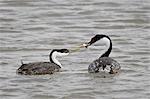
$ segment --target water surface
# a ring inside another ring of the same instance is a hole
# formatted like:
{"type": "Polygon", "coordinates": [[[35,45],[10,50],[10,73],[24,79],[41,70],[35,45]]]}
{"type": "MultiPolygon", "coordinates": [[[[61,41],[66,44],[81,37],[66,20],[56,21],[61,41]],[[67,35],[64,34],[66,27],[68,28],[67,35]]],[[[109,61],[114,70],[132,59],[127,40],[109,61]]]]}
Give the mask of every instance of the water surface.
{"type": "Polygon", "coordinates": [[[0,95],[1,99],[149,99],[150,97],[150,31],[150,0],[0,0],[0,95]],[[88,74],[87,69],[89,64],[100,55],[101,50],[104,47],[94,47],[71,54],[63,58],[59,58],[59,59],[63,65],[63,71],[52,75],[32,76],[22,76],[16,74],[16,70],[21,64],[20,60],[24,60],[24,63],[39,61],[49,61],[48,55],[52,48],[71,48],[80,45],[81,43],[89,41],[91,37],[98,33],[108,35],[111,37],[113,44],[113,49],[110,56],[112,57],[120,63],[122,67],[121,73],[113,77],[103,78],[98,74],[88,74]]]}

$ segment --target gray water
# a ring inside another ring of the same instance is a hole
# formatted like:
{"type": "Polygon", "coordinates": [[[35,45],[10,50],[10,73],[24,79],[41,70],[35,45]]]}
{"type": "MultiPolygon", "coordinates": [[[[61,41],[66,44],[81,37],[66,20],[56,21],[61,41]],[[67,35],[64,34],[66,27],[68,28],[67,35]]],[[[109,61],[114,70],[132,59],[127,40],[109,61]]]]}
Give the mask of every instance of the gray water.
{"type": "Polygon", "coordinates": [[[150,99],[150,0],[0,0],[0,99],[150,99]],[[112,77],[108,77],[104,78],[99,75],[101,74],[89,74],[87,71],[88,66],[92,61],[100,56],[101,49],[103,49],[103,46],[86,49],[83,49],[68,56],[59,59],[63,65],[62,71],[51,75],[25,76],[16,74],[16,70],[21,64],[20,59],[25,63],[40,61],[49,61],[48,56],[51,50],[55,48],[72,48],[90,40],[95,34],[104,34],[109,35],[112,40],[113,46],[112,52],[110,56],[112,57],[120,63],[122,68],[120,73],[112,77]]]}

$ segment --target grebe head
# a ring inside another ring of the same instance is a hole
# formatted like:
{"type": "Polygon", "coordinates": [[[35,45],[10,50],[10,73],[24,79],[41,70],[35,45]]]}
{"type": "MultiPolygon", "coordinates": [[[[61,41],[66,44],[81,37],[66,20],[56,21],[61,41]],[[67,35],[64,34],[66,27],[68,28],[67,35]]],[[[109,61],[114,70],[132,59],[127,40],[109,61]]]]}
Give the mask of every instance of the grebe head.
{"type": "Polygon", "coordinates": [[[92,38],[91,38],[90,42],[82,44],[82,46],[87,48],[88,47],[97,41],[100,40],[104,42],[105,42],[105,44],[109,46],[110,41],[111,41],[109,37],[106,35],[102,34],[98,34],[96,35],[92,38]]]}
{"type": "Polygon", "coordinates": [[[101,57],[108,57],[112,49],[112,44],[111,39],[106,35],[102,34],[98,34],[96,35],[92,38],[91,39],[88,43],[85,43],[80,46],[83,47],[87,48],[91,45],[98,41],[99,40],[105,43],[107,47],[107,51],[104,51],[106,52],[102,54],[101,57]]]}
{"type": "Polygon", "coordinates": [[[51,53],[52,55],[59,56],[65,56],[69,54],[69,50],[67,49],[53,49],[51,53]]]}
{"type": "Polygon", "coordinates": [[[55,58],[58,56],[64,56],[69,55],[69,50],[67,49],[53,49],[51,52],[49,58],[50,56],[50,61],[53,63],[58,64],[56,65],[62,66],[58,60],[55,58]]]}

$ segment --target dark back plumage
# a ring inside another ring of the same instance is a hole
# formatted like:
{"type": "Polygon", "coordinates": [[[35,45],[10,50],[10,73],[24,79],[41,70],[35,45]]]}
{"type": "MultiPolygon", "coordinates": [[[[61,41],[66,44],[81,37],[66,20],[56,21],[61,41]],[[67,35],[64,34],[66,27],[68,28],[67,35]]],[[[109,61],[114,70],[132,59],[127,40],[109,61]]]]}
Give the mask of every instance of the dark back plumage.
{"type": "Polygon", "coordinates": [[[17,72],[18,74],[29,75],[35,75],[48,74],[52,74],[56,71],[60,71],[59,70],[61,67],[53,63],[47,62],[34,62],[36,63],[22,64],[20,68],[18,68],[17,72]]]}
{"type": "Polygon", "coordinates": [[[50,62],[36,62],[25,64],[22,62],[20,63],[22,63],[21,67],[18,68],[17,71],[18,74],[29,75],[36,75],[49,74],[53,74],[55,72],[59,71],[61,67],[60,67],[61,65],[56,58],[57,55],[62,56],[60,55],[64,56],[69,54],[69,50],[67,49],[53,49],[50,54],[49,56],[50,58],[50,62]]]}
{"type": "Polygon", "coordinates": [[[110,69],[109,73],[111,74],[111,73],[120,69],[121,68],[119,63],[115,60],[109,57],[101,57],[95,60],[89,65],[88,70],[88,71],[92,73],[97,72],[99,72],[99,69],[104,70],[105,70],[106,66],[107,68],[111,68],[110,69]]]}

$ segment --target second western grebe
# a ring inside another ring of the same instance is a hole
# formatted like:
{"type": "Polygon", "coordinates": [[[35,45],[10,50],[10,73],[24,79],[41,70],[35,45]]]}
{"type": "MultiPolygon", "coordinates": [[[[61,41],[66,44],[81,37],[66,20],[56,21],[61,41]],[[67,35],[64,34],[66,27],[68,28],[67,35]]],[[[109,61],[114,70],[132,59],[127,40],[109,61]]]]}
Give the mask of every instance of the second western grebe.
{"type": "Polygon", "coordinates": [[[56,58],[58,56],[65,56],[69,54],[69,50],[67,49],[53,49],[50,54],[49,56],[50,60],[50,62],[35,62],[26,64],[22,63],[21,67],[18,68],[17,71],[18,74],[31,75],[35,75],[48,74],[52,74],[60,69],[62,65],[61,64],[56,58]]]}
{"type": "Polygon", "coordinates": [[[107,73],[113,74],[117,73],[120,69],[121,68],[119,63],[115,60],[109,57],[109,55],[111,52],[112,48],[112,44],[111,40],[107,35],[99,34],[95,36],[90,40],[91,41],[82,45],[83,46],[87,48],[87,47],[92,45],[94,43],[99,40],[102,41],[104,41],[107,47],[108,47],[107,50],[108,51],[104,51],[106,52],[102,54],[99,58],[95,60],[89,65],[88,70],[90,73],[94,73],[99,72],[100,68],[103,72],[103,70],[107,70],[109,72],[107,73]]]}

